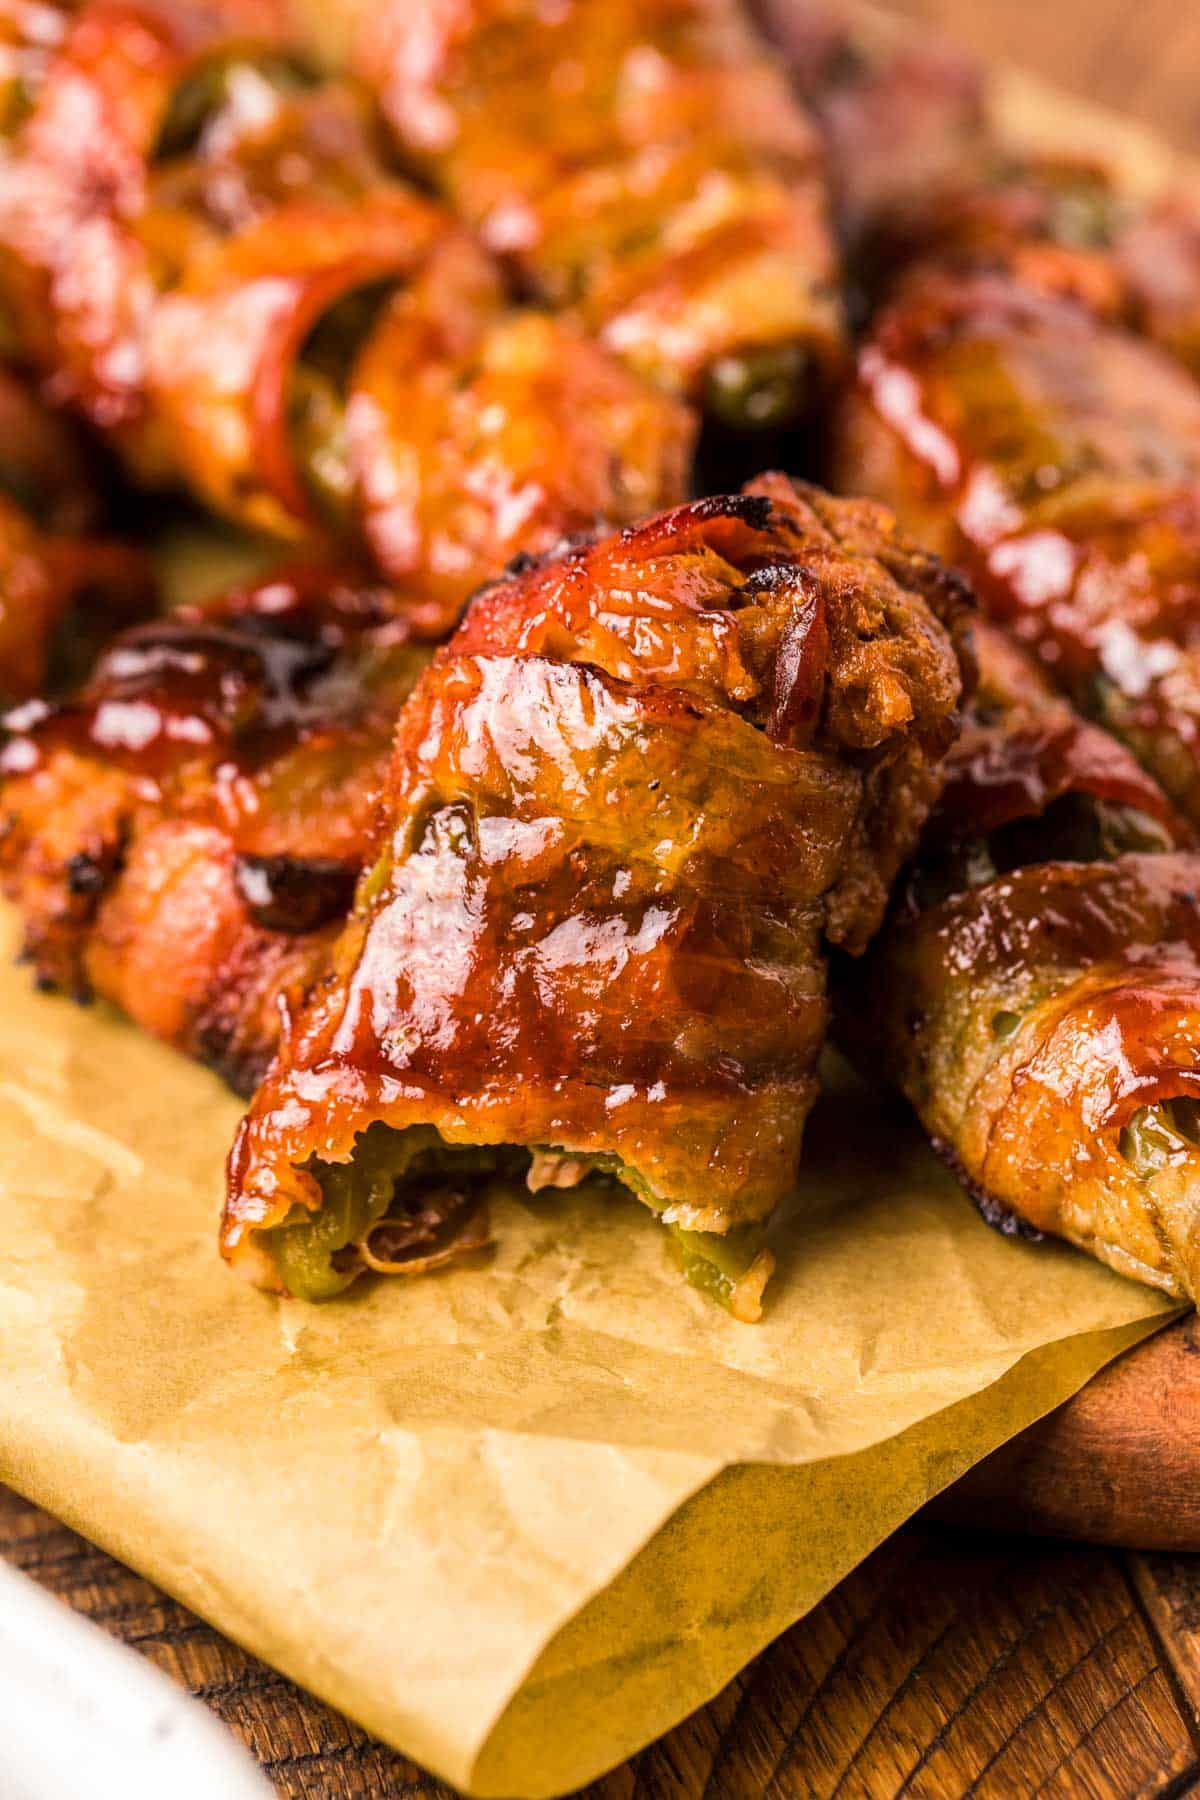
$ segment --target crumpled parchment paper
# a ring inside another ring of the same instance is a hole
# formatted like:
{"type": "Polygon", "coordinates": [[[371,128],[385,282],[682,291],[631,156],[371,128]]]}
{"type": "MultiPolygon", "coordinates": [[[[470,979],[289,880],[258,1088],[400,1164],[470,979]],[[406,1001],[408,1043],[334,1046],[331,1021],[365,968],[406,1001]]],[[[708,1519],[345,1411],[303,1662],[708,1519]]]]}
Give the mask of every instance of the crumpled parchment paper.
{"type": "Polygon", "coordinates": [[[229,1274],[214,1249],[223,1160],[239,1107],[215,1080],[105,1012],[34,994],[27,972],[12,966],[13,922],[3,915],[0,981],[0,1476],[136,1567],[242,1643],[457,1785],[488,1796],[560,1794],[617,1762],[705,1700],[931,1494],[1081,1385],[1102,1363],[1170,1316],[1166,1302],[1061,1246],[1012,1244],[984,1227],[899,1113],[853,1088],[822,1104],[813,1122],[804,1186],[762,1326],[741,1326],[683,1283],[654,1219],[610,1189],[534,1199],[515,1190],[496,1208],[497,1250],[476,1263],[413,1282],[380,1282],[319,1308],[260,1295],[229,1274]]]}

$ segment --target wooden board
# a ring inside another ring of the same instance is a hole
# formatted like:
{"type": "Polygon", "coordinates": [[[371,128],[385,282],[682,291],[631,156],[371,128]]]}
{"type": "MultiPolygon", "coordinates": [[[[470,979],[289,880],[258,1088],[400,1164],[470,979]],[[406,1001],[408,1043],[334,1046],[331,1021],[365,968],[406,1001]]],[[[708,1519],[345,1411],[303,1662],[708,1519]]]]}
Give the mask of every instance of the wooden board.
{"type": "Polygon", "coordinates": [[[1193,1314],[1112,1364],[1071,1402],[984,1461],[936,1504],[936,1515],[952,1521],[1143,1548],[1200,1551],[1200,1325],[1193,1314]]]}

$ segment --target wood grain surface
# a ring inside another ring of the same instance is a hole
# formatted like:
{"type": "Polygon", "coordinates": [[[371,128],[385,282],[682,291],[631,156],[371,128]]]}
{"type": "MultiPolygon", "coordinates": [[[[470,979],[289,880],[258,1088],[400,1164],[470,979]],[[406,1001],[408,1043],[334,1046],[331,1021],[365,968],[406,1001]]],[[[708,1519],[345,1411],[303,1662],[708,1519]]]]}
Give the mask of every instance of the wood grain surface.
{"type": "MultiPolygon", "coordinates": [[[[905,1529],[841,1585],[825,1603],[748,1667],[711,1705],[587,1791],[587,1800],[888,1800],[1011,1800],[1053,1795],[1065,1800],[1171,1800],[1200,1795],[1200,1569],[1195,1561],[956,1533],[945,1526],[920,1523],[905,1529]]],[[[287,1800],[452,1800],[452,1792],[226,1641],[152,1586],[13,1494],[0,1489],[0,1553],[143,1654],[211,1706],[251,1749],[287,1800]]]]}
{"type": "Polygon", "coordinates": [[[989,1457],[937,1502],[936,1515],[950,1521],[1150,1549],[1200,1551],[1200,1324],[1190,1315],[1106,1369],[1070,1403],[989,1457]]]}
{"type": "MultiPolygon", "coordinates": [[[[1070,1406],[975,1471],[939,1512],[901,1532],[699,1714],[587,1791],[588,1800],[794,1800],[966,1800],[1061,1796],[1063,1800],[1200,1800],[1200,1557],[1077,1546],[959,1529],[964,1518],[1045,1532],[1080,1527],[1098,1539],[1159,1543],[1168,1515],[1200,1547],[1200,1483],[1190,1476],[1200,1452],[1200,1335],[1189,1321],[1139,1350],[1070,1406]]],[[[281,1796],[312,1800],[449,1800],[451,1792],[244,1653],[143,1580],[16,1496],[0,1488],[0,1553],[136,1649],[213,1707],[259,1759],[281,1796]]],[[[893,9],[1150,122],[1183,148],[1200,152],[1200,7],[1166,0],[893,0],[893,9]]]]}

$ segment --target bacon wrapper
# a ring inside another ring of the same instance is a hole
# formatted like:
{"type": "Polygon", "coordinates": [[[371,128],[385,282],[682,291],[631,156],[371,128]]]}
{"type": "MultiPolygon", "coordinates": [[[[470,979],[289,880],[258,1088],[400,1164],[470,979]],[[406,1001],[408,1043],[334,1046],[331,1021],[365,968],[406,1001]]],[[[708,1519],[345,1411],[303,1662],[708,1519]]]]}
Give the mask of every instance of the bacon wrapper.
{"type": "Polygon", "coordinates": [[[0,877],[24,916],[25,951],[43,985],[111,999],[148,1030],[217,1067],[246,1092],[270,1059],[284,1014],[322,970],[371,844],[375,803],[396,714],[427,656],[393,597],[313,567],[301,575],[275,578],[208,608],[185,610],[116,638],[77,699],[52,707],[36,701],[10,715],[2,758],[4,823],[0,877]]]}
{"type": "Polygon", "coordinates": [[[46,692],[60,693],[79,682],[106,638],[154,610],[158,594],[148,559],[137,548],[92,535],[102,516],[101,478],[93,460],[68,423],[42,404],[26,382],[0,366],[0,702],[7,704],[46,692]]]}
{"type": "MultiPolygon", "coordinates": [[[[266,217],[202,260],[192,276],[162,301],[155,318],[149,374],[158,412],[168,424],[176,458],[197,491],[221,512],[275,535],[295,537],[319,531],[320,521],[297,466],[291,431],[289,382],[305,341],[320,319],[341,299],[359,289],[408,278],[442,247],[449,231],[443,215],[416,196],[399,189],[351,207],[332,207],[300,199],[266,217]]],[[[464,263],[473,294],[480,290],[498,311],[500,298],[484,259],[456,240],[451,251],[464,263]]]]}
{"type": "Polygon", "coordinates": [[[358,67],[377,92],[405,150],[485,239],[551,306],[569,309],[634,366],[670,390],[696,397],[746,429],[787,422],[806,410],[821,379],[841,362],[841,323],[818,137],[780,68],[733,0],[579,0],[555,9],[509,0],[438,0],[418,12],[396,3],[360,19],[358,67]]]}
{"type": "Polygon", "coordinates": [[[452,309],[431,304],[426,293],[403,292],[371,337],[355,369],[347,411],[347,433],[364,538],[391,579],[419,585],[452,625],[463,598],[519,553],[537,555],[603,521],[639,518],[665,496],[685,491],[694,433],[688,410],[630,379],[623,368],[570,324],[532,311],[494,317],[484,329],[449,331],[452,309]]]}
{"type": "Polygon", "coordinates": [[[349,79],[321,80],[297,58],[268,1],[87,0],[28,67],[27,116],[15,116],[0,174],[0,288],[23,349],[66,400],[116,443],[139,480],[182,484],[238,524],[351,561],[377,555],[381,574],[423,595],[449,630],[473,586],[497,574],[517,549],[537,551],[601,519],[619,525],[686,493],[695,425],[689,410],[579,330],[513,304],[495,261],[447,210],[402,180],[383,151],[384,133],[366,89],[349,79]]]}
{"type": "Polygon", "coordinates": [[[946,789],[886,927],[859,967],[843,969],[838,1011],[840,1036],[865,1067],[903,1089],[932,1140],[989,1221],[1005,1231],[1063,1236],[1135,1278],[1193,1298],[1200,1273],[1200,1139],[1191,1110],[1200,1094],[1200,869],[1194,834],[1122,744],[1074,716],[990,627],[981,633],[981,684],[961,738],[951,755],[946,789]]]}
{"type": "Polygon", "coordinates": [[[170,467],[170,453],[145,402],[146,334],[160,287],[160,271],[138,225],[148,203],[150,162],[176,91],[208,66],[234,54],[258,54],[278,44],[277,22],[267,0],[221,0],[211,5],[175,6],[168,0],[90,0],[67,23],[60,46],[44,64],[28,117],[21,119],[0,180],[0,261],[5,299],[23,346],[94,424],[113,435],[141,474],[159,480],[170,467]]]}
{"type": "Polygon", "coordinates": [[[1193,1300],[1200,1285],[1200,1228],[1196,1200],[1200,1160],[1193,1110],[1200,1095],[1200,860],[1193,854],[1124,856],[1111,863],[1048,863],[1027,867],[898,922],[855,998],[871,1007],[865,1021],[874,1055],[907,1092],[933,1141],[991,1220],[1005,1228],[1054,1233],[1084,1248],[1123,1273],[1193,1300]]]}
{"type": "MultiPolygon", "coordinates": [[[[541,1152],[572,1181],[591,1171],[616,1176],[683,1233],[682,1253],[699,1257],[704,1235],[735,1232],[765,1219],[792,1183],[826,1021],[824,940],[859,946],[878,921],[893,871],[913,842],[935,793],[960,691],[959,661],[941,618],[958,631],[962,593],[933,562],[892,536],[885,515],[798,490],[779,476],[740,497],[698,503],[521,573],[485,592],[417,688],[402,718],[383,803],[387,829],[326,983],[296,1022],[252,1108],[231,1160],[223,1249],[254,1278],[316,1297],[345,1285],[364,1265],[357,1245],[443,1175],[452,1190],[541,1152]]],[[[756,1313],[763,1276],[752,1283],[709,1261],[710,1278],[756,1313]]]]}
{"type": "Polygon", "coordinates": [[[879,317],[859,357],[857,382],[844,408],[836,440],[836,485],[864,489],[893,505],[904,524],[970,574],[986,613],[1015,631],[1083,711],[1121,735],[1192,820],[1200,820],[1196,725],[1200,712],[1200,389],[1172,358],[1063,298],[1041,292],[1001,272],[958,273],[934,267],[916,273],[879,317]]]}

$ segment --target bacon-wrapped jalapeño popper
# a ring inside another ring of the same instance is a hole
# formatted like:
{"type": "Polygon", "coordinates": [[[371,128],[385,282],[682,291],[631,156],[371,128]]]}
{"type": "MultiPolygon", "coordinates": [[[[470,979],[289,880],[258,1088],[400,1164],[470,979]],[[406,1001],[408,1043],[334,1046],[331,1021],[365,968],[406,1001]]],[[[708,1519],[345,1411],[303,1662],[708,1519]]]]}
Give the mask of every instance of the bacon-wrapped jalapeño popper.
{"type": "Polygon", "coordinates": [[[117,441],[138,473],[152,479],[185,479],[206,502],[243,524],[294,540],[334,539],[370,556],[385,576],[453,613],[466,593],[518,550],[540,550],[601,517],[623,523],[686,492],[692,433],[691,414],[569,323],[509,304],[496,264],[451,215],[388,170],[366,95],[349,82],[311,80],[254,0],[86,0],[66,21],[0,167],[0,288],[23,346],[66,396],[117,441]]]}
{"type": "Polygon", "coordinates": [[[855,312],[877,298],[899,271],[933,255],[1012,269],[1032,284],[1065,293],[1167,348],[1200,374],[1200,204],[1194,192],[1135,193],[1096,157],[1032,153],[1009,143],[991,115],[985,71],[962,51],[933,37],[915,43],[854,26],[819,0],[758,0],[765,24],[786,57],[797,86],[821,127],[855,312]]]}
{"type": "Polygon", "coordinates": [[[984,637],[980,694],[953,757],[945,795],[888,923],[862,963],[847,971],[840,1005],[844,1038],[905,1091],[936,1146],[992,1223],[1007,1231],[1056,1234],[1080,1245],[1122,1272],[1189,1298],[1200,1292],[1200,1221],[1195,1202],[1200,1162],[1200,859],[1165,797],[1122,746],[1039,688],[1036,670],[984,637]]]}
{"type": "Polygon", "coordinates": [[[902,234],[945,192],[958,192],[990,178],[999,154],[988,110],[986,81],[982,69],[970,56],[940,39],[872,44],[842,13],[819,0],[755,0],[766,31],[784,55],[794,84],[818,123],[826,147],[827,170],[838,230],[847,253],[852,281],[863,275],[863,261],[880,231],[902,234]]]}
{"type": "Polygon", "coordinates": [[[99,646],[119,628],[153,611],[156,590],[149,565],[138,550],[94,534],[100,518],[96,472],[72,431],[42,404],[16,375],[0,367],[0,703],[8,704],[38,693],[63,691],[82,678],[99,646]]]}
{"type": "Polygon", "coordinates": [[[543,302],[573,318],[666,390],[692,397],[725,424],[750,431],[790,424],[807,411],[842,350],[837,276],[817,133],[777,61],[751,25],[740,0],[572,0],[550,7],[537,0],[389,0],[379,8],[357,3],[336,11],[295,0],[292,9],[311,34],[356,38],[357,67],[377,91],[404,152],[543,302]]]}
{"type": "Polygon", "coordinates": [[[1008,269],[1028,285],[1073,298],[1089,310],[1155,342],[1200,374],[1200,205],[1179,193],[1148,202],[1127,193],[1104,165],[1094,160],[1061,156],[1014,156],[995,146],[989,169],[930,186],[904,210],[881,213],[874,223],[867,254],[877,289],[916,261],[934,258],[961,266],[1008,269]]]}
{"type": "Polygon", "coordinates": [[[793,1182],[827,1017],[825,945],[862,949],[938,788],[940,762],[953,734],[961,683],[956,641],[965,590],[932,559],[893,535],[887,514],[771,478],[735,497],[697,502],[514,575],[482,593],[407,703],[384,793],[381,847],[323,983],[293,1024],[235,1144],[223,1233],[224,1254],[257,1283],[315,1299],[338,1292],[365,1269],[403,1275],[480,1238],[481,1192],[496,1171],[525,1171],[531,1188],[566,1187],[595,1172],[619,1180],[675,1230],[691,1277],[752,1319],[771,1265],[760,1229],[793,1182]]]}
{"type": "Polygon", "coordinates": [[[1065,298],[1038,290],[1003,271],[967,271],[930,265],[913,273],[879,315],[859,353],[856,378],[835,433],[835,483],[885,499],[905,526],[971,575],[984,610],[1013,629],[1084,711],[1125,740],[1194,823],[1200,816],[1200,388],[1174,358],[1065,298]]]}
{"type": "Polygon", "coordinates": [[[241,1091],[249,1092],[272,1055],[284,1007],[295,1004],[322,970],[367,854],[375,803],[397,714],[428,656],[391,594],[310,565],[210,604],[135,627],[112,641],[77,698],[55,705],[33,700],[9,713],[0,765],[0,884],[23,914],[26,953],[43,985],[113,1000],[146,1029],[218,1068],[241,1091]]]}

